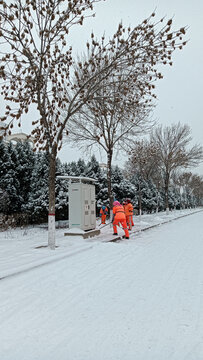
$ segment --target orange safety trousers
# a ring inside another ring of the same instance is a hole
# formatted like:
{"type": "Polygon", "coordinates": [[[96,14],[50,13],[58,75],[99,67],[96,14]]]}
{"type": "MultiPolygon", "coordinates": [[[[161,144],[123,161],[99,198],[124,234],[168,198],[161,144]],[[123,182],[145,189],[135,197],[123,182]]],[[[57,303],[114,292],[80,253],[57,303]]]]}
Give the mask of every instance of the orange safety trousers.
{"type": "Polygon", "coordinates": [[[122,205],[118,205],[113,207],[113,212],[114,216],[113,225],[114,233],[117,233],[117,225],[121,224],[125,233],[125,236],[129,238],[129,233],[127,228],[126,217],[124,211],[124,209],[122,205]]]}
{"type": "Polygon", "coordinates": [[[101,219],[101,224],[105,224],[106,222],[106,215],[104,214],[102,214],[101,219]]]}
{"type": "Polygon", "coordinates": [[[134,227],[133,218],[133,205],[131,203],[127,203],[129,204],[125,205],[125,212],[127,224],[129,230],[133,229],[132,228],[133,225],[134,227]]]}
{"type": "Polygon", "coordinates": [[[126,220],[128,228],[130,231],[132,228],[133,225],[134,227],[133,216],[132,215],[126,215],[126,220]]]}
{"type": "Polygon", "coordinates": [[[117,225],[119,225],[119,222],[121,224],[125,233],[125,236],[128,237],[129,237],[129,233],[127,227],[126,219],[119,219],[118,217],[118,220],[115,216],[113,223],[113,227],[114,233],[117,233],[117,225]]]}
{"type": "Polygon", "coordinates": [[[108,210],[107,208],[103,209],[101,208],[100,212],[101,220],[101,224],[105,224],[106,222],[106,218],[108,210]]]}

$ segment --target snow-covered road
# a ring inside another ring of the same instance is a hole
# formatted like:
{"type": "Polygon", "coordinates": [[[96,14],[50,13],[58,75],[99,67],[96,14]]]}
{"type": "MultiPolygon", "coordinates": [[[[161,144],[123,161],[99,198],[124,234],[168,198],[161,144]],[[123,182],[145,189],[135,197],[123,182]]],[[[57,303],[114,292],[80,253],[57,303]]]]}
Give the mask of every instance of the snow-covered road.
{"type": "Polygon", "coordinates": [[[5,279],[0,282],[0,360],[150,360],[203,360],[203,211],[133,236],[130,240],[117,243],[101,243],[87,251],[14,277],[5,279]]]}

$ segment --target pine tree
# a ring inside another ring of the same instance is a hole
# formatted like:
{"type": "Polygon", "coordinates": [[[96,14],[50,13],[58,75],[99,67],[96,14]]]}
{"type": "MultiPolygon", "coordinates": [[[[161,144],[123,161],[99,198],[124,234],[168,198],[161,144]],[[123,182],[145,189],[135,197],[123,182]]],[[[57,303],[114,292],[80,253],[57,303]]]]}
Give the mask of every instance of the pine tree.
{"type": "Polygon", "coordinates": [[[4,184],[3,187],[6,191],[10,199],[9,214],[15,213],[19,213],[21,211],[22,199],[21,195],[20,194],[20,184],[17,173],[16,169],[17,163],[17,155],[16,150],[14,145],[11,142],[5,147],[7,154],[4,158],[5,162],[4,167],[5,165],[6,173],[5,172],[2,180],[4,184]]]}
{"type": "Polygon", "coordinates": [[[16,170],[19,183],[20,184],[19,193],[22,200],[21,209],[23,211],[26,209],[29,196],[31,188],[31,180],[35,159],[35,155],[29,143],[30,142],[18,142],[15,148],[16,152],[16,170]]]}
{"type": "Polygon", "coordinates": [[[31,179],[31,190],[29,196],[28,203],[26,209],[30,212],[32,221],[35,222],[40,222],[47,221],[49,200],[48,202],[48,176],[49,168],[48,153],[41,152],[36,155],[35,160],[34,166],[31,179]]]}
{"type": "Polygon", "coordinates": [[[6,177],[8,170],[8,169],[10,162],[10,157],[7,151],[6,150],[4,143],[0,140],[0,212],[6,213],[9,212],[10,199],[7,190],[7,186],[6,177]]]}
{"type": "Polygon", "coordinates": [[[155,187],[150,180],[146,181],[147,180],[143,181],[142,182],[142,207],[145,212],[150,213],[156,210],[156,201],[157,199],[155,187]]]}
{"type": "Polygon", "coordinates": [[[97,158],[93,155],[90,160],[87,164],[86,167],[85,176],[96,180],[95,183],[96,202],[97,204],[97,215],[102,205],[109,206],[108,195],[108,190],[107,186],[106,173],[100,168],[99,163],[96,159],[97,158]]]}
{"type": "MultiPolygon", "coordinates": [[[[56,200],[56,220],[61,220],[68,219],[68,192],[69,182],[66,180],[60,179],[56,177],[56,184],[55,188],[56,200]]],[[[63,175],[68,173],[66,172],[64,172],[64,166],[59,159],[57,159],[56,166],[56,170],[58,175],[63,175]]]]}
{"type": "Polygon", "coordinates": [[[114,198],[120,200],[118,201],[122,201],[126,199],[126,198],[130,198],[133,202],[135,198],[135,194],[136,190],[134,186],[129,180],[125,179],[123,172],[116,164],[116,166],[112,168],[112,186],[114,197],[114,198]]]}
{"type": "Polygon", "coordinates": [[[11,160],[10,161],[10,157],[7,151],[6,150],[4,143],[0,139],[0,187],[1,189],[5,189],[6,187],[6,185],[4,181],[5,175],[6,175],[8,171],[8,167],[11,160]]]}
{"type": "Polygon", "coordinates": [[[85,176],[86,172],[86,165],[84,160],[83,159],[79,159],[76,166],[77,166],[77,173],[78,175],[76,176],[81,176],[79,177],[85,176]]]}

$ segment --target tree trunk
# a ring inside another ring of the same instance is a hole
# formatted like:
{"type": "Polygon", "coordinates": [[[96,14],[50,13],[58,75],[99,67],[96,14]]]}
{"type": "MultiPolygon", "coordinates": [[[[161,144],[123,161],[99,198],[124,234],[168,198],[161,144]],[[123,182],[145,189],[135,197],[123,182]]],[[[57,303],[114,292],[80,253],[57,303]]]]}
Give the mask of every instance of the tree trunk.
{"type": "Polygon", "coordinates": [[[169,174],[167,171],[165,178],[165,201],[166,213],[169,214],[169,193],[168,195],[169,187],[169,174]]]}
{"type": "Polygon", "coordinates": [[[139,215],[139,217],[141,217],[142,211],[142,201],[141,186],[140,182],[139,180],[138,195],[139,195],[138,200],[139,215]]]}
{"type": "Polygon", "coordinates": [[[156,194],[156,213],[158,213],[159,209],[159,193],[157,189],[156,194]]]}
{"type": "Polygon", "coordinates": [[[113,200],[114,202],[112,191],[112,156],[113,154],[111,150],[107,155],[107,177],[108,195],[109,199],[110,215],[110,222],[112,221],[113,215],[113,200]]]}
{"type": "Polygon", "coordinates": [[[56,151],[57,150],[53,149],[49,156],[50,167],[49,170],[49,205],[48,224],[48,245],[51,249],[55,250],[55,184],[56,164],[56,151]]]}
{"type": "Polygon", "coordinates": [[[113,154],[111,150],[108,154],[107,159],[107,179],[108,189],[108,193],[110,209],[112,210],[113,208],[113,201],[112,186],[112,156],[113,154]]]}

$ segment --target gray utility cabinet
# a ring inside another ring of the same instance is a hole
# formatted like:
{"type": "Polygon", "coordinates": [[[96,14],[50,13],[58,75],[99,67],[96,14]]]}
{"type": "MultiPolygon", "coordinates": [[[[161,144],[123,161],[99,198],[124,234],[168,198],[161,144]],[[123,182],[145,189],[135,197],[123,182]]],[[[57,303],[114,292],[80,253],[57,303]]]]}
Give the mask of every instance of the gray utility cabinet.
{"type": "Polygon", "coordinates": [[[96,220],[95,197],[95,185],[79,182],[71,182],[69,186],[69,228],[79,228],[83,230],[88,230],[95,229],[96,225],[96,220]]]}
{"type": "Polygon", "coordinates": [[[61,175],[56,178],[65,179],[69,181],[69,228],[79,228],[86,231],[88,230],[92,230],[96,228],[96,213],[95,190],[95,180],[91,178],[85,177],[78,177],[65,175],[61,175]]]}

